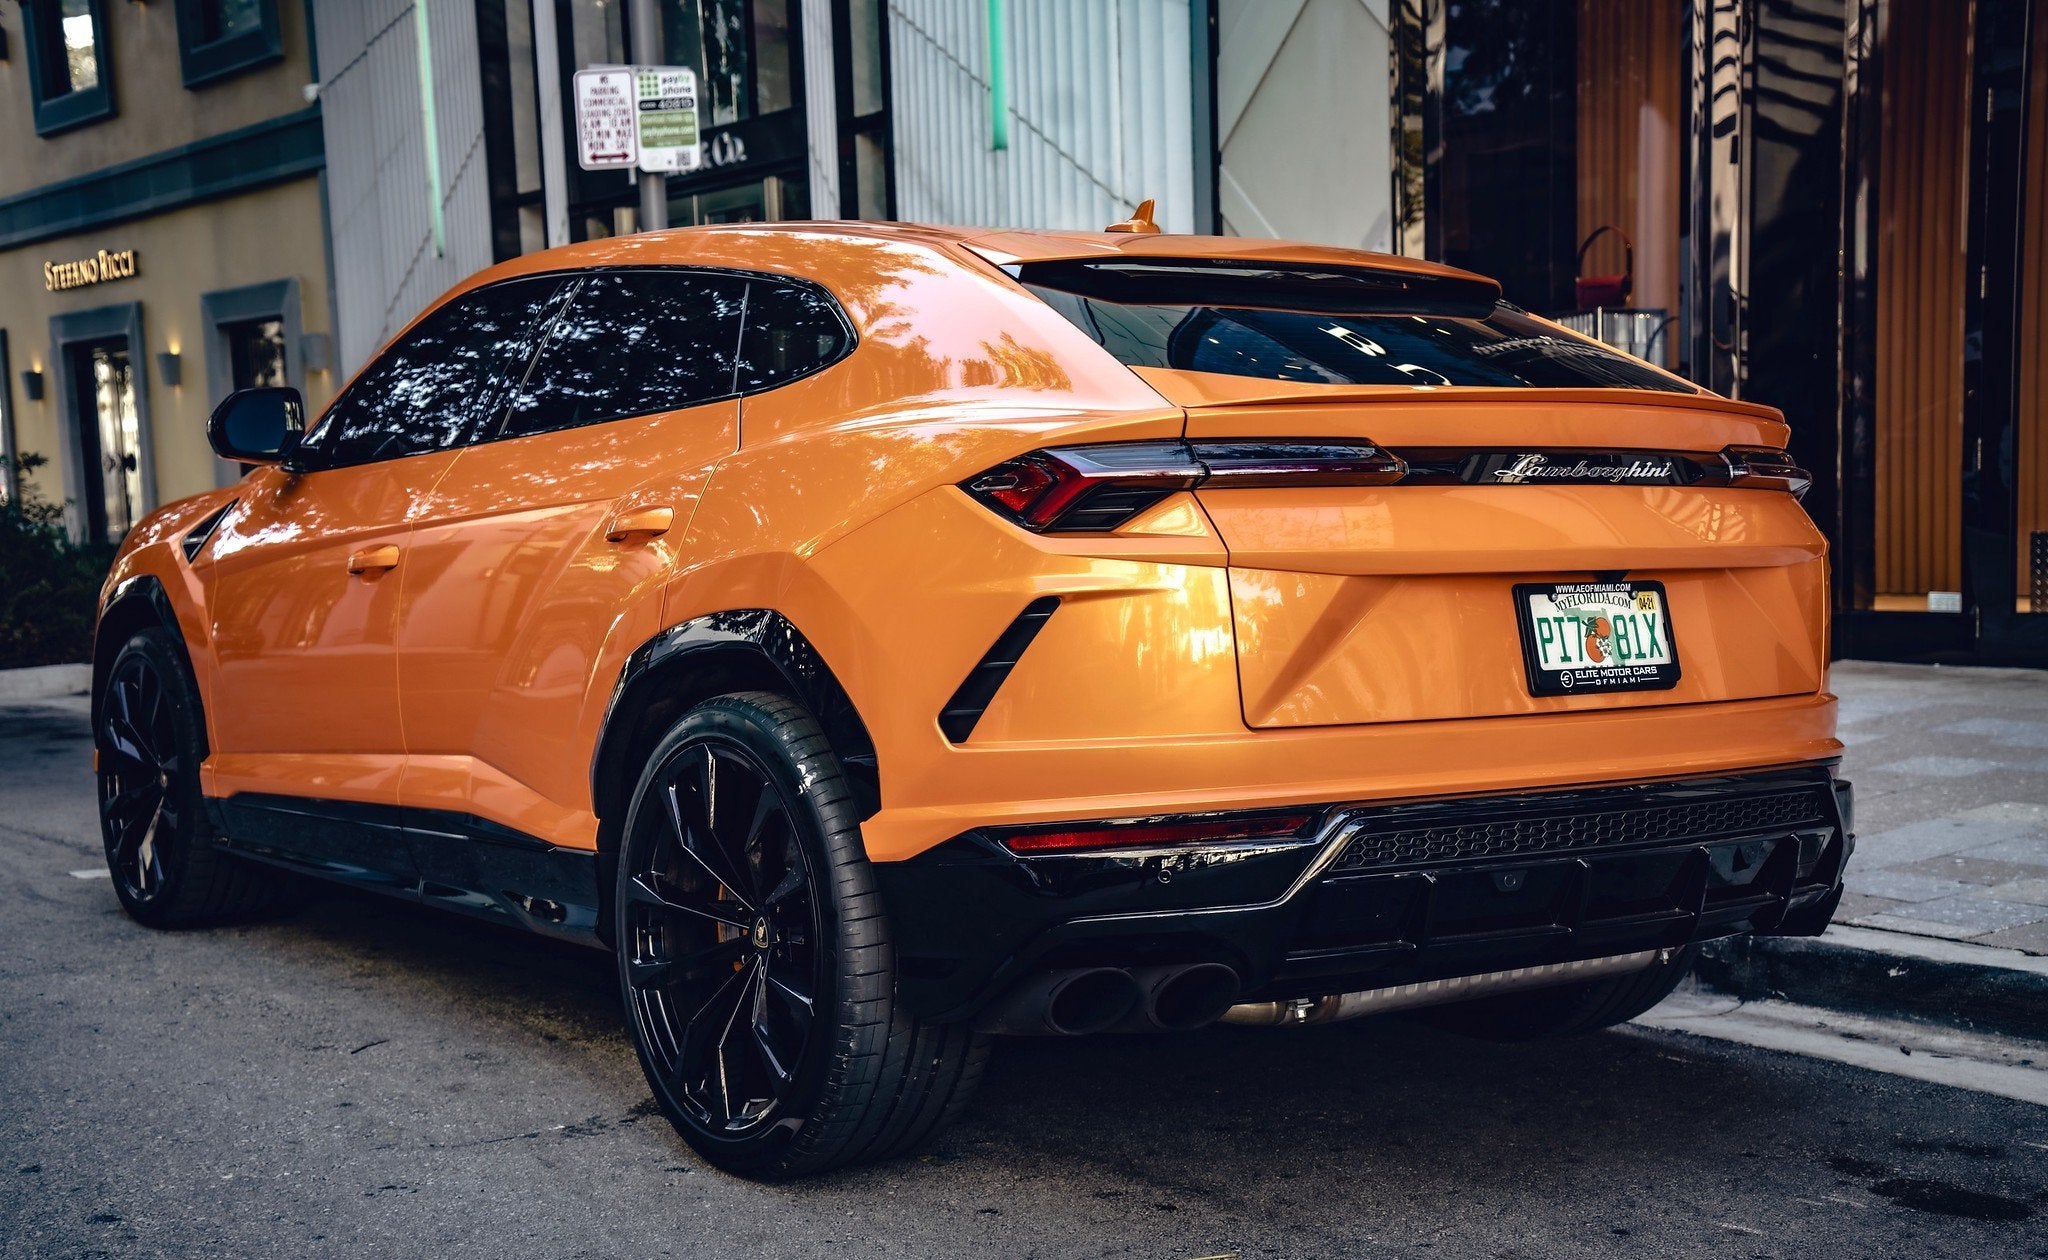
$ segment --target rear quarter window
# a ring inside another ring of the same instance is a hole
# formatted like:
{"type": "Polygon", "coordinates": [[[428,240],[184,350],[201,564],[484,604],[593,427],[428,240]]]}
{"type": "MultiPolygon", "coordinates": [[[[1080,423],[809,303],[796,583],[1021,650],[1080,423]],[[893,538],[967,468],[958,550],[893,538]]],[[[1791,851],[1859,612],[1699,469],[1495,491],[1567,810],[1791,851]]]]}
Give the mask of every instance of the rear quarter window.
{"type": "Polygon", "coordinates": [[[836,302],[818,286],[795,281],[755,280],[750,287],[737,373],[737,389],[744,394],[776,387],[836,362],[851,347],[851,334],[836,302]]]}

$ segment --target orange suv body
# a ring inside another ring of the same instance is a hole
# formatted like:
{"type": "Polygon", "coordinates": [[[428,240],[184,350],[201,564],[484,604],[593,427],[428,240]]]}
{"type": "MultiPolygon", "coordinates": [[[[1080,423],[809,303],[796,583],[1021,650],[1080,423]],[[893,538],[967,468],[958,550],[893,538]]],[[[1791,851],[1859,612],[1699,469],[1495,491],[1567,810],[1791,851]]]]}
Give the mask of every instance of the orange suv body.
{"type": "MultiPolygon", "coordinates": [[[[130,909],[179,892],[122,807],[119,652],[151,626],[175,636],[190,677],[204,846],[618,949],[650,1079],[684,1133],[728,1167],[787,1173],[900,1148],[931,1116],[832,1146],[816,1099],[740,1100],[674,1087],[691,1035],[651,1031],[631,967],[681,948],[632,916],[634,862],[715,899],[705,941],[827,939],[855,917],[820,894],[816,927],[787,929],[743,895],[746,875],[690,856],[687,801],[744,761],[789,799],[789,870],[838,869],[824,834],[848,827],[889,954],[886,1015],[974,1060],[982,1033],[1315,1020],[1370,1007],[1356,998],[1420,983],[1431,1000],[1528,1001],[1496,978],[1530,969],[1553,993],[1681,970],[1697,940],[1744,931],[1817,932],[1832,912],[1850,842],[1826,670],[1827,563],[1776,411],[1723,399],[1502,305],[1492,282],[1435,265],[1315,246],[1216,238],[819,224],[668,232],[572,246],[500,264],[448,295],[372,360],[303,439],[237,444],[233,399],[215,419],[220,449],[265,462],[233,487],[165,507],[133,532],[108,579],[95,665],[108,850],[130,909]],[[822,738],[843,802],[806,805],[807,771],[745,732],[669,738],[704,702],[779,695],[822,738]],[[665,799],[682,842],[667,859],[630,856],[665,799]],[[662,788],[650,757],[707,763],[662,788]]],[[[712,980],[755,973],[721,957],[712,980]]]]}

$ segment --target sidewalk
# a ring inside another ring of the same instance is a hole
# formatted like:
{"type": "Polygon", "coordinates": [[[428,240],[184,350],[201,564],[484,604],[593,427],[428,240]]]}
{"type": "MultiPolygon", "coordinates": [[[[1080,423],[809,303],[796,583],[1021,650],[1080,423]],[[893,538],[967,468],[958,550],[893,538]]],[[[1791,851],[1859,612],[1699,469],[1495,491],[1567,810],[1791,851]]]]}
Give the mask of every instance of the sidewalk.
{"type": "Polygon", "coordinates": [[[1847,746],[1842,773],[1855,783],[1858,841],[1837,923],[2048,955],[2048,672],[1845,662],[1833,666],[1833,688],[1841,699],[1841,737],[1847,746]]]}

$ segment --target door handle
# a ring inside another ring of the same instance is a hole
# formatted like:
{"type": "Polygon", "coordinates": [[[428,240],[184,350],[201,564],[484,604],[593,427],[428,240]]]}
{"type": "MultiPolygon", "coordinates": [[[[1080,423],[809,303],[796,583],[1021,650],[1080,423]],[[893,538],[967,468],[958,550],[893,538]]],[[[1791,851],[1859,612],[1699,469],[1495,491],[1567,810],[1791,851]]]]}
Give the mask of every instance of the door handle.
{"type": "Polygon", "coordinates": [[[656,536],[666,533],[673,525],[674,511],[669,505],[654,505],[623,511],[614,516],[606,531],[606,540],[613,542],[620,542],[637,535],[656,536]]]}
{"type": "Polygon", "coordinates": [[[400,548],[392,543],[379,546],[361,549],[351,553],[347,567],[351,574],[361,574],[388,570],[396,567],[400,557],[400,548]]]}

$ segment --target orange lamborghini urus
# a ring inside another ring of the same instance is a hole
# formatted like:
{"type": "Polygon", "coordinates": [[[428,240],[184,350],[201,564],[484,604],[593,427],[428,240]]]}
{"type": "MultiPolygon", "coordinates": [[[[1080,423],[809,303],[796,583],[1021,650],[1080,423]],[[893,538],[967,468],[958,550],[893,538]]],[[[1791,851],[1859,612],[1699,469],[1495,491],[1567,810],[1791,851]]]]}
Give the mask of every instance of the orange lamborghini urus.
{"type": "Polygon", "coordinates": [[[1407,1007],[1477,1036],[1570,1035],[1631,1018],[1673,989],[1702,941],[1742,933],[1817,934],[1835,910],[1852,838],[1826,677],[1827,564],[1777,412],[1724,399],[1508,305],[1489,279],[1411,260],[1298,244],[1125,232],[1081,234],[821,223],[663,232],[551,250],[493,267],[444,297],[378,352],[310,426],[289,388],[237,392],[212,417],[214,449],[253,469],[234,486],[167,506],[132,531],[106,585],[94,656],[96,761],[106,849],[121,903],[144,924],[176,928],[256,913],[309,874],[612,950],[632,1036],[655,1099],[706,1160],[754,1177],[790,1176],[914,1148],[967,1103],[995,1036],[1312,1024],[1407,1007]]]}

